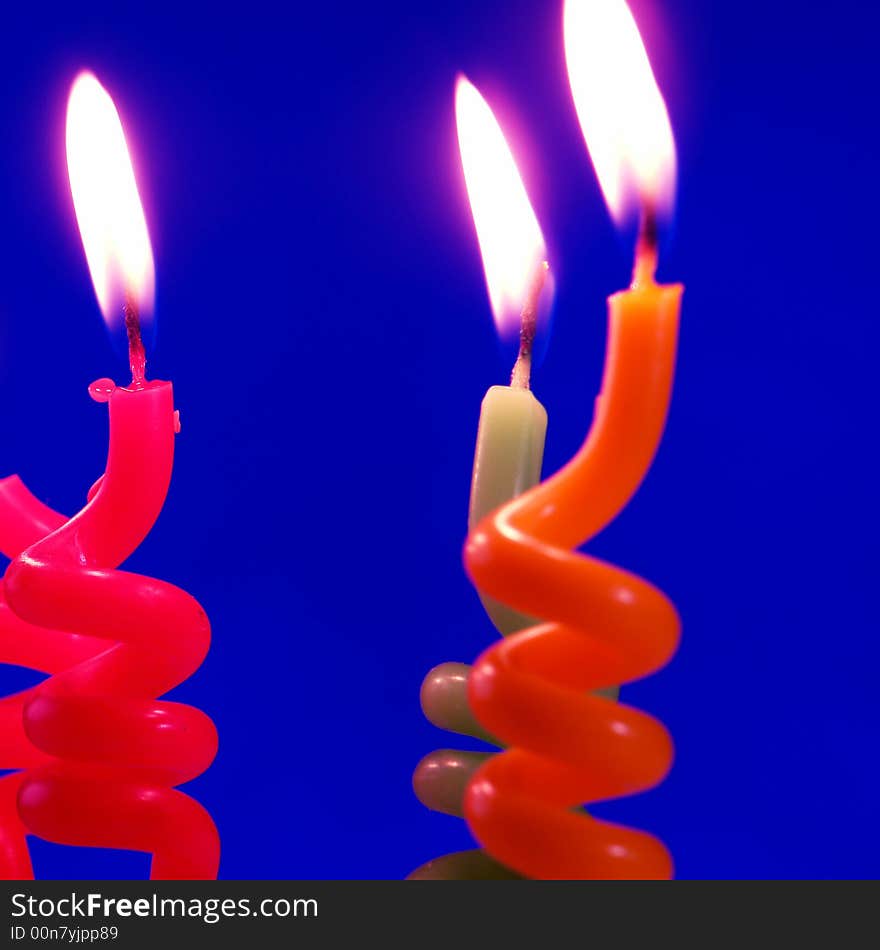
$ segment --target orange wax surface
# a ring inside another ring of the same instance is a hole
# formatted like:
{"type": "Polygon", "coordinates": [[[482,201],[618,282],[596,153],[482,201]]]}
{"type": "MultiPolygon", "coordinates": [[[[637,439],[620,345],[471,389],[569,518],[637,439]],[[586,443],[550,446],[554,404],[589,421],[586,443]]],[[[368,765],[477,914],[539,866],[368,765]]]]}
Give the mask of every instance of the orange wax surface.
{"type": "Polygon", "coordinates": [[[609,298],[609,331],[603,383],[590,433],[581,449],[560,472],[482,520],[470,534],[465,547],[465,568],[481,593],[546,622],[498,642],[478,659],[469,678],[469,703],[482,726],[511,747],[489,759],[472,778],[465,795],[465,814],[474,836],[489,853],[507,867],[533,878],[664,878],[672,875],[672,861],[664,845],[652,835],[594,819],[573,806],[636,793],[661,781],[672,763],[672,742],[665,728],[647,714],[588,692],[643,677],[662,666],[675,651],[681,628],[673,603],[650,584],[618,568],[572,551],[607,525],[628,502],[650,466],[664,429],[673,379],[682,286],[658,286],[650,275],[653,261],[640,259],[632,288],[609,298]]]}

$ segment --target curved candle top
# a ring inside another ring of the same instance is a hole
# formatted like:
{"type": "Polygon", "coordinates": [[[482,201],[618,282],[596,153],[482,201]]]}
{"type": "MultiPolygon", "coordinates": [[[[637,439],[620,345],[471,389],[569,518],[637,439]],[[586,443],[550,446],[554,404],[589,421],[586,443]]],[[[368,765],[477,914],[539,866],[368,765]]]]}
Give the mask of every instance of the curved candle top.
{"type": "MultiPolygon", "coordinates": [[[[78,564],[107,568],[118,566],[134,551],[151,529],[162,508],[170,482],[173,460],[176,423],[171,383],[162,381],[152,381],[139,389],[116,388],[109,400],[110,438],[106,472],[87,505],[75,516],[28,550],[29,558],[75,559],[78,564]]],[[[15,577],[7,575],[7,585],[14,587],[15,577]]],[[[6,490],[16,491],[14,481],[6,490]]]]}
{"type": "Polygon", "coordinates": [[[681,285],[661,286],[650,282],[610,297],[609,336],[604,379],[596,405],[596,417],[582,449],[559,472],[492,515],[498,533],[488,533],[480,524],[469,535],[465,555],[470,574],[483,591],[496,597],[491,576],[484,577],[479,568],[485,557],[484,546],[500,536],[526,534],[554,546],[572,549],[602,529],[617,515],[638,487],[656,451],[664,428],[671,389],[677,340],[681,285]],[[590,498],[592,504],[584,505],[583,498],[590,498]]]}

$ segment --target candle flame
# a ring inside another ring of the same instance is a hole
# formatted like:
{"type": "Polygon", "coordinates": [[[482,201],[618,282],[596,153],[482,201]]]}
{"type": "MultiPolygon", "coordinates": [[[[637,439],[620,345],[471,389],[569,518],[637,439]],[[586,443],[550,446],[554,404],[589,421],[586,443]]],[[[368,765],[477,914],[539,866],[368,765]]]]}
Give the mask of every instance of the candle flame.
{"type": "Polygon", "coordinates": [[[569,80],[581,128],[606,200],[612,215],[619,224],[625,223],[633,214],[648,210],[654,214],[669,215],[674,198],[676,167],[675,146],[666,106],[658,87],[635,21],[624,0],[566,0],[564,14],[564,44],[569,80]]]}
{"type": "Polygon", "coordinates": [[[142,316],[152,313],[154,298],[154,263],[149,235],[120,118],[111,97],[92,73],[82,71],[73,82],[68,102],[66,128],[66,146],[69,180],[78,224],[92,280],[101,310],[108,325],[121,321],[126,300],[135,306],[142,316]]]}
{"type": "MultiPolygon", "coordinates": [[[[489,296],[497,328],[503,338],[519,334],[521,315],[537,272],[546,258],[546,244],[511,152],[496,118],[480,92],[463,76],[459,76],[456,86],[456,116],[459,146],[465,180],[482,257],[489,296]]],[[[545,289],[542,309],[547,309],[550,291],[545,289]]]]}

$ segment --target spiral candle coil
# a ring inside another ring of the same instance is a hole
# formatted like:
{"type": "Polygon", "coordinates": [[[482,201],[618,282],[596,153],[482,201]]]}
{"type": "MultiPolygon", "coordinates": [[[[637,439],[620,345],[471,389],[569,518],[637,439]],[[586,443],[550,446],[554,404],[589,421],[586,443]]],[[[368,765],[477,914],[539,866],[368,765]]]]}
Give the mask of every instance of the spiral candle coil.
{"type": "MultiPolygon", "coordinates": [[[[413,774],[413,788],[418,799],[431,810],[458,817],[464,817],[463,804],[466,786],[472,774],[492,753],[451,749],[434,750],[421,760],[413,774]]],[[[497,741],[485,731],[475,719],[467,700],[467,684],[472,668],[464,663],[446,662],[432,669],[424,679],[421,690],[421,705],[426,717],[439,728],[497,745],[497,741]]],[[[419,880],[505,879],[519,876],[493,859],[483,849],[470,849],[440,856],[419,867],[409,875],[410,879],[419,880]]]]}
{"type": "Polygon", "coordinates": [[[468,764],[460,753],[433,753],[418,767],[415,785],[421,799],[441,811],[454,794],[470,828],[487,856],[466,852],[441,858],[415,873],[419,877],[442,876],[477,866],[537,878],[664,878],[672,875],[672,861],[664,845],[650,834],[598,820],[576,806],[629,795],[653,787],[665,777],[673,758],[672,742],[665,728],[650,716],[598,693],[657,671],[674,654],[681,622],[673,605],[659,590],[630,573],[573,550],[604,528],[626,504],[649,469],[664,429],[674,371],[681,287],[656,285],[650,275],[639,272],[631,290],[610,297],[608,345],[603,383],[592,426],[583,447],[563,469],[483,519],[470,533],[465,548],[465,569],[482,595],[541,621],[484,651],[471,670],[460,669],[458,690],[451,675],[444,678],[446,697],[431,696],[424,704],[431,720],[455,731],[494,737],[509,749],[468,764]]]}
{"type": "Polygon", "coordinates": [[[468,563],[475,576],[502,565],[508,597],[517,596],[517,607],[553,618],[552,589],[566,602],[556,619],[500,641],[479,657],[469,679],[468,697],[478,720],[513,747],[487,760],[473,777],[465,795],[465,813],[474,835],[500,863],[532,878],[663,878],[671,876],[672,864],[666,849],[655,837],[571,811],[574,806],[640,792],[662,781],[672,762],[672,743],[665,729],[650,716],[601,696],[586,692],[647,675],[663,664],[676,648],[679,624],[673,606],[659,591],[633,575],[597,560],[502,532],[491,522],[470,539],[468,563]]]}
{"type": "Polygon", "coordinates": [[[161,506],[170,473],[170,453],[160,452],[155,466],[126,473],[127,459],[120,450],[114,461],[114,438],[111,406],[111,448],[107,474],[92,490],[87,507],[70,521],[44,507],[15,476],[0,483],[0,544],[13,561],[6,572],[0,604],[0,629],[6,662],[23,662],[52,675],[37,686],[1,701],[0,726],[5,766],[26,769],[0,781],[0,869],[10,878],[31,873],[24,832],[63,844],[135,850],[152,853],[152,879],[214,878],[219,864],[219,841],[214,823],[202,805],[174,787],[203,773],[217,753],[217,733],[209,717],[193,707],[155,699],[188,678],[202,664],[210,642],[210,625],[203,609],[190,595],[167,583],[114,569],[140,541],[161,506]],[[117,538],[105,531],[96,542],[93,522],[113,515],[114,467],[117,484],[141,477],[145,511],[118,518],[117,538]],[[17,797],[17,815],[12,812],[12,799],[17,797]]]}
{"type": "MultiPolygon", "coordinates": [[[[490,518],[468,540],[468,567],[480,577],[485,571],[510,579],[509,599],[516,597],[517,609],[539,612],[553,595],[539,587],[530,601],[528,591],[552,579],[566,608],[558,621],[539,625],[502,640],[483,653],[472,667],[447,662],[431,671],[423,687],[423,706],[437,725],[490,742],[497,735],[514,748],[497,754],[442,749],[427,755],[416,770],[413,783],[419,798],[432,809],[465,817],[483,849],[447,854],[418,869],[412,876],[421,879],[532,877],[537,878],[664,878],[672,875],[672,862],[664,846],[650,835],[598,820],[573,806],[645,791],[663,779],[672,762],[672,744],[665,729],[651,717],[593,692],[652,673],[672,655],[678,640],[679,622],[673,606],[662,593],[641,579],[596,559],[552,547],[542,551],[539,540],[506,535],[490,518]],[[571,623],[570,609],[591,620],[590,626],[571,623]],[[516,574],[524,568],[532,579],[516,574]]],[[[501,598],[502,588],[495,586],[491,595],[501,598]]]]}
{"type": "Polygon", "coordinates": [[[576,812],[575,806],[633,794],[660,783],[672,764],[673,747],[666,729],[651,716],[594,692],[643,677],[664,666],[677,647],[681,627],[674,605],[659,590],[630,573],[572,550],[598,533],[624,507],[649,469],[665,426],[674,369],[681,287],[656,285],[650,275],[638,271],[631,290],[611,296],[605,373],[592,427],[582,448],[562,470],[483,520],[469,535],[465,548],[465,568],[479,591],[525,614],[545,621],[494,645],[480,656],[468,681],[468,701],[480,725],[512,748],[488,759],[470,780],[463,805],[469,826],[480,844],[504,866],[534,878],[664,878],[672,875],[672,861],[665,847],[653,836],[576,812]]]}

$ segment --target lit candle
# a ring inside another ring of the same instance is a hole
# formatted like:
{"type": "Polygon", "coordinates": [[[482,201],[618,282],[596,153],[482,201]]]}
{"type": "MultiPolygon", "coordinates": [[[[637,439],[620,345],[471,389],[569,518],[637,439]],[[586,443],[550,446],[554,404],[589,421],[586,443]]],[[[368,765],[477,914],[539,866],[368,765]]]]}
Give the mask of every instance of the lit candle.
{"type": "Polygon", "coordinates": [[[567,0],[565,20],[566,55],[576,107],[600,182],[614,216],[619,220],[637,210],[641,224],[631,289],[611,297],[605,374],[593,424],[582,449],[556,475],[483,520],[469,535],[465,553],[467,572],[482,592],[544,622],[491,648],[478,659],[468,681],[468,699],[478,722],[512,748],[487,760],[472,778],[465,796],[465,815],[478,842],[503,865],[530,877],[669,877],[673,866],[664,845],[649,834],[599,821],[573,807],[651,788],[664,777],[673,759],[671,741],[664,727],[648,715],[588,691],[645,676],[666,662],[678,644],[679,620],[673,604],[651,585],[621,570],[573,551],[614,518],[638,487],[653,459],[665,424],[675,360],[681,287],[655,284],[657,213],[670,205],[675,171],[674,146],[666,110],[631,15],[623,0],[567,0]]]}
{"type": "MultiPolygon", "coordinates": [[[[469,510],[469,529],[502,504],[540,481],[548,414],[530,389],[532,353],[540,309],[548,309],[552,288],[547,286],[549,275],[545,242],[509,147],[490,108],[476,88],[464,76],[459,78],[456,91],[456,114],[461,162],[483,261],[488,292],[499,334],[503,337],[519,332],[520,346],[509,386],[493,385],[483,399],[478,427],[469,510]]],[[[484,604],[500,633],[507,634],[527,626],[528,620],[500,603],[484,598],[484,604]]]]}
{"type": "Polygon", "coordinates": [[[154,280],[152,251],[122,128],[112,100],[92,74],[82,74],[74,84],[68,105],[67,146],[69,176],[77,218],[97,297],[107,320],[123,319],[128,338],[132,380],[125,388],[103,379],[90,386],[91,397],[109,407],[110,435],[106,471],[89,492],[87,505],[69,521],[36,501],[16,476],[0,481],[0,546],[13,560],[4,578],[0,618],[3,633],[26,634],[32,643],[31,658],[37,668],[54,675],[13,700],[22,713],[18,729],[5,717],[0,720],[2,749],[26,753],[10,767],[26,767],[0,789],[0,815],[9,822],[0,834],[0,870],[20,877],[31,873],[24,832],[60,843],[151,852],[153,879],[213,878],[217,873],[220,841],[206,809],[173,787],[201,774],[216,754],[217,736],[212,721],[197,709],[156,699],[196,671],[208,649],[211,628],[201,606],[186,593],[164,582],[114,570],[140,545],[161,511],[170,482],[177,420],[170,382],[147,380],[139,314],[152,306],[154,280]],[[17,816],[9,814],[13,790],[17,799],[17,816]],[[21,722],[31,749],[21,748],[21,722]]]}
{"type": "MultiPolygon", "coordinates": [[[[541,313],[550,308],[552,292],[545,242],[510,149],[492,111],[477,89],[462,76],[456,86],[456,117],[462,166],[483,262],[488,293],[498,331],[502,338],[519,334],[520,346],[509,385],[490,386],[482,402],[475,451],[468,523],[469,530],[490,512],[540,482],[548,413],[529,388],[533,347],[541,313]]],[[[444,749],[428,754],[414,772],[414,790],[421,801],[434,810],[462,816],[465,786],[487,754],[444,749]]],[[[432,669],[423,683],[421,698],[424,713],[435,725],[454,732],[494,741],[474,718],[467,701],[468,665],[446,662],[432,669]]],[[[457,878],[510,876],[480,852],[463,852],[435,860],[412,875],[419,878],[457,878]]],[[[507,635],[531,625],[532,619],[481,593],[481,601],[500,634],[507,635]]]]}

